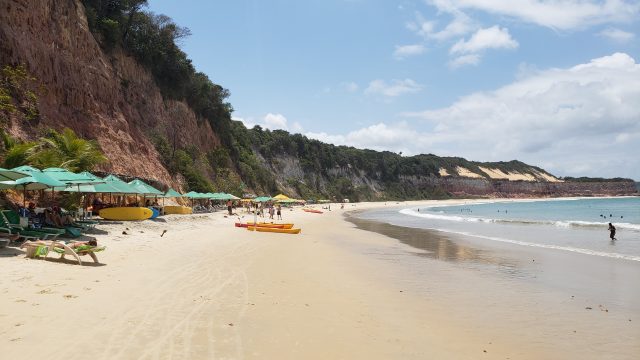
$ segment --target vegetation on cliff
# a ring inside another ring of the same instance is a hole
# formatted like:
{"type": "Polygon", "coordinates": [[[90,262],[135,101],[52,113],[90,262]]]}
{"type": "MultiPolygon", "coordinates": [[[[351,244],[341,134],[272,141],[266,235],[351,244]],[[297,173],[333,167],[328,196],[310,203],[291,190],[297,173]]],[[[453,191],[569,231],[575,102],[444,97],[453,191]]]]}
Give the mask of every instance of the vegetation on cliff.
{"type": "Polygon", "coordinates": [[[49,130],[36,141],[21,142],[11,137],[4,131],[0,130],[0,137],[2,141],[0,151],[0,157],[4,168],[11,168],[23,165],[31,165],[38,168],[59,167],[75,172],[91,171],[95,166],[108,161],[95,141],[79,138],[73,130],[67,128],[60,132],[49,130]]]}

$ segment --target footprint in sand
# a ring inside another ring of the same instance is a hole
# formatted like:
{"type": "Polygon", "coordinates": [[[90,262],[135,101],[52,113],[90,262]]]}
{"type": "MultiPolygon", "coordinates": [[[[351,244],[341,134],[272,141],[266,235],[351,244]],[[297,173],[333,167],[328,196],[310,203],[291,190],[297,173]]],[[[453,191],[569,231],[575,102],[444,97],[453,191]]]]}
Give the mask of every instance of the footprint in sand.
{"type": "Polygon", "coordinates": [[[38,292],[40,294],[50,294],[54,292],[50,289],[44,289],[38,292]]]}
{"type": "Polygon", "coordinates": [[[18,299],[14,301],[20,303],[24,303],[27,301],[23,299],[18,299]]]}
{"type": "Polygon", "coordinates": [[[9,340],[12,342],[18,341],[23,339],[20,338],[13,338],[9,340]]]}
{"type": "Polygon", "coordinates": [[[68,294],[67,295],[63,295],[64,298],[67,299],[71,299],[76,298],[79,296],[68,294]]]}

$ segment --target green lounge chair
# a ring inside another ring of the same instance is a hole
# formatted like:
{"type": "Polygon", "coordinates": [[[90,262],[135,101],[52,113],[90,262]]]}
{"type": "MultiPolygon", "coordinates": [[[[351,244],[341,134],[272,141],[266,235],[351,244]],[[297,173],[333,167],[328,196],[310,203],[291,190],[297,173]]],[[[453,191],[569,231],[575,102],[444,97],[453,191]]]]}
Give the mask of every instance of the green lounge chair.
{"type": "Polygon", "coordinates": [[[27,229],[23,228],[20,224],[12,223],[7,219],[6,212],[9,210],[0,211],[0,231],[11,234],[18,234],[22,238],[26,240],[32,239],[49,240],[57,238],[59,235],[59,233],[50,233],[27,229]]]}
{"type": "Polygon", "coordinates": [[[62,242],[54,241],[49,245],[47,254],[45,255],[45,259],[51,252],[55,252],[61,255],[60,259],[64,259],[66,255],[71,255],[77,260],[79,265],[82,265],[82,262],[79,256],[88,255],[93,259],[94,263],[99,263],[99,262],[95,253],[102,251],[107,248],[103,246],[99,246],[83,245],[73,248],[62,242]]]}
{"type": "Polygon", "coordinates": [[[2,210],[0,213],[0,225],[1,229],[10,229],[9,233],[16,233],[26,239],[33,239],[52,240],[58,237],[59,235],[64,234],[64,230],[52,228],[32,229],[24,228],[19,223],[20,216],[15,211],[11,210],[2,210]]]}

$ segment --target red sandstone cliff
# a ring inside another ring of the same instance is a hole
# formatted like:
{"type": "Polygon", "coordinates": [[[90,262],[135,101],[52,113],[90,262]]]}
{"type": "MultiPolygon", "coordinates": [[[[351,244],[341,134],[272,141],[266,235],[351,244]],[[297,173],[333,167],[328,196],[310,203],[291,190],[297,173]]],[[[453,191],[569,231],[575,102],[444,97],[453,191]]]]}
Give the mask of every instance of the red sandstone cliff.
{"type": "Polygon", "coordinates": [[[182,180],[168,173],[159,160],[159,155],[150,140],[152,133],[178,132],[180,143],[194,145],[205,151],[219,146],[219,140],[207,122],[198,122],[194,113],[184,103],[164,100],[151,75],[131,58],[121,53],[105,55],[89,30],[83,6],[79,0],[0,0],[0,64],[23,64],[34,77],[38,90],[40,118],[37,124],[25,121],[18,116],[12,116],[8,125],[12,134],[24,140],[37,137],[39,129],[69,127],[85,138],[96,139],[110,161],[101,170],[152,179],[179,187],[182,180]],[[170,130],[167,124],[180,124],[177,128],[173,125],[170,130]]]}

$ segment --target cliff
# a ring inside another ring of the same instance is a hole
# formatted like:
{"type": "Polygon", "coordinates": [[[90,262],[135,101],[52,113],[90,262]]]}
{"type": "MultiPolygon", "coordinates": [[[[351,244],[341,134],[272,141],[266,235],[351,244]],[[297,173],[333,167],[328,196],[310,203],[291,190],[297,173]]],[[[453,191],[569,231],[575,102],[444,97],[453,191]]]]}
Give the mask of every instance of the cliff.
{"type": "Polygon", "coordinates": [[[100,170],[157,180],[173,186],[181,187],[182,179],[169,173],[163,164],[151,140],[153,134],[176,135],[178,143],[194,145],[202,149],[213,149],[221,143],[207,122],[198,122],[194,113],[184,102],[164,100],[150,73],[121,51],[105,54],[89,30],[83,4],[75,0],[0,0],[0,64],[23,65],[35,79],[35,91],[38,96],[39,118],[29,121],[17,114],[10,115],[7,127],[12,135],[22,139],[31,139],[38,136],[40,129],[69,127],[84,137],[97,140],[110,162],[100,170]],[[179,118],[179,127],[169,125],[176,124],[179,118]]]}

